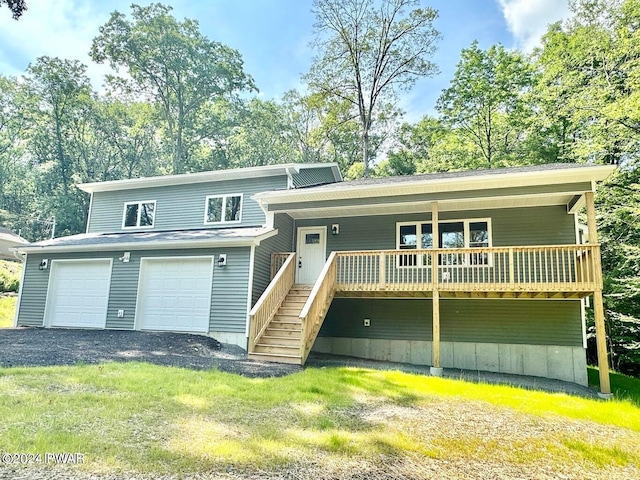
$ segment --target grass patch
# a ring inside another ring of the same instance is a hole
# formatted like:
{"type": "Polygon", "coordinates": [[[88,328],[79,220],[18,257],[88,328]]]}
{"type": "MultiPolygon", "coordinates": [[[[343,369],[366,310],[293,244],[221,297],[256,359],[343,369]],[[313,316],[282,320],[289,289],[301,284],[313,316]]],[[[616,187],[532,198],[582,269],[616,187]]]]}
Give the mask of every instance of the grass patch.
{"type": "Polygon", "coordinates": [[[0,328],[8,328],[13,327],[14,320],[16,307],[17,303],[17,296],[0,296],[0,328]]]}
{"type": "Polygon", "coordinates": [[[81,452],[88,461],[82,468],[97,471],[186,475],[214,471],[276,472],[294,465],[311,465],[319,471],[355,463],[399,461],[446,461],[465,465],[477,459],[536,468],[576,469],[587,477],[604,469],[627,468],[640,464],[640,408],[627,400],[605,402],[499,386],[486,385],[395,372],[348,368],[310,368],[298,374],[272,379],[252,379],[214,371],[195,371],[137,363],[112,363],[101,365],[0,369],[0,444],[5,452],[81,452]]]}
{"type": "MultiPolygon", "coordinates": [[[[640,407],[640,379],[614,372],[610,372],[610,377],[611,389],[617,399],[626,399],[640,407]]],[[[596,367],[588,367],[588,375],[589,385],[598,389],[600,384],[599,377],[599,369],[596,367]]]]}

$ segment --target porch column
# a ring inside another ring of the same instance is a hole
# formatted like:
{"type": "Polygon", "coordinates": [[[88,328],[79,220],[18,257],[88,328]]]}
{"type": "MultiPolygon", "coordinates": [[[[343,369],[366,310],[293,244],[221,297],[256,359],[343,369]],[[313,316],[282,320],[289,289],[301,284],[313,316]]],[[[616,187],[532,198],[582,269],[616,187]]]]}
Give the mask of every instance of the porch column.
{"type": "MultiPolygon", "coordinates": [[[[437,202],[432,202],[432,270],[431,274],[432,284],[432,322],[433,326],[432,337],[432,366],[430,369],[430,374],[436,376],[442,376],[442,369],[440,359],[440,316],[439,301],[438,278],[438,252],[439,236],[438,225],[439,219],[437,202]]],[[[416,232],[419,236],[422,232],[416,232]]]]}
{"type": "MultiPolygon", "coordinates": [[[[596,333],[597,353],[599,370],[600,388],[600,395],[608,399],[611,395],[607,348],[607,342],[604,318],[604,311],[602,291],[603,286],[602,279],[602,273],[600,249],[598,247],[595,252],[593,262],[596,288],[593,293],[594,303],[594,312],[596,333]]],[[[598,245],[598,239],[594,201],[594,192],[586,192],[585,196],[587,212],[587,222],[589,238],[589,244],[598,245]]]]}

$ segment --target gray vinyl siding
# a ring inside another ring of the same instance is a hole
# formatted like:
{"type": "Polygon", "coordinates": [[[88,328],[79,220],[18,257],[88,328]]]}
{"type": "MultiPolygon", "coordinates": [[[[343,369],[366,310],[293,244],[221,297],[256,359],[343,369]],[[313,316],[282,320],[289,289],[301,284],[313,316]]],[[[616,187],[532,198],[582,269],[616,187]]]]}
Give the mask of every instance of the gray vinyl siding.
{"type": "Polygon", "coordinates": [[[245,333],[248,310],[248,300],[250,252],[250,247],[239,247],[237,248],[218,249],[213,251],[216,255],[220,253],[227,253],[227,265],[223,267],[215,267],[213,279],[212,306],[210,325],[210,331],[245,333]]]}
{"type": "MultiPolygon", "coordinates": [[[[441,212],[439,216],[440,220],[491,218],[492,241],[493,246],[515,246],[575,244],[575,229],[574,216],[566,213],[566,208],[562,206],[548,206],[544,207],[511,208],[505,209],[448,212],[441,212]]],[[[296,227],[313,226],[327,226],[328,231],[327,242],[327,255],[332,251],[396,249],[396,222],[431,221],[431,213],[417,214],[391,215],[339,218],[295,220],[296,227]],[[340,224],[339,235],[331,235],[331,224],[340,224]]]]}
{"type": "Polygon", "coordinates": [[[285,214],[276,214],[274,221],[274,227],[278,229],[277,235],[261,242],[261,244],[255,248],[254,269],[254,273],[252,289],[252,305],[255,304],[270,282],[271,253],[292,252],[293,248],[294,223],[292,218],[285,214]]]}
{"type": "Polygon", "coordinates": [[[34,254],[29,254],[25,263],[24,281],[21,285],[21,290],[18,323],[19,326],[43,326],[44,314],[48,284],[50,270],[39,270],[39,266],[42,259],[47,257],[34,254]]]}
{"type": "Polygon", "coordinates": [[[123,263],[119,259],[122,255],[122,251],[38,255],[32,254],[28,256],[18,321],[18,326],[42,326],[44,317],[50,269],[40,271],[38,267],[41,259],[46,257],[50,260],[68,259],[113,258],[113,263],[106,324],[107,329],[133,329],[134,325],[141,257],[215,256],[214,261],[221,252],[227,254],[227,266],[220,268],[215,266],[212,284],[210,331],[244,333],[246,328],[247,302],[250,250],[248,246],[216,249],[166,250],[131,251],[130,263],[123,263]],[[117,309],[125,309],[125,318],[117,318],[117,309]]]}
{"type": "Polygon", "coordinates": [[[302,210],[313,208],[321,208],[355,206],[367,206],[394,203],[406,203],[441,201],[499,197],[503,196],[553,193],[562,192],[572,192],[581,193],[592,190],[591,182],[567,183],[566,184],[500,188],[473,190],[452,191],[404,195],[386,196],[382,195],[358,198],[301,202],[277,204],[270,206],[270,210],[277,211],[302,210]]]}
{"type": "MultiPolygon", "coordinates": [[[[582,335],[580,302],[575,300],[511,300],[481,299],[441,299],[440,304],[441,341],[543,345],[582,346],[582,335]]],[[[325,337],[335,337],[432,341],[432,303],[430,299],[358,299],[336,298],[332,303],[319,335],[325,337]],[[364,327],[364,318],[370,319],[370,327],[364,327]]]]}
{"type": "Polygon", "coordinates": [[[321,185],[331,183],[335,183],[335,178],[331,168],[323,167],[317,168],[304,168],[299,170],[301,172],[292,174],[293,183],[294,187],[299,188],[299,187],[321,185]]]}
{"type": "MultiPolygon", "coordinates": [[[[125,202],[156,201],[155,224],[152,230],[165,230],[251,226],[262,226],[265,222],[265,215],[257,202],[250,198],[254,193],[287,188],[287,176],[277,176],[276,177],[250,178],[238,180],[158,187],[94,193],[89,226],[89,233],[126,231],[131,232],[137,229],[122,229],[123,211],[125,202]],[[242,203],[241,222],[212,225],[204,225],[205,200],[208,195],[224,195],[227,194],[243,194],[242,203]]],[[[141,231],[148,231],[151,229],[141,229],[141,231]]]]}

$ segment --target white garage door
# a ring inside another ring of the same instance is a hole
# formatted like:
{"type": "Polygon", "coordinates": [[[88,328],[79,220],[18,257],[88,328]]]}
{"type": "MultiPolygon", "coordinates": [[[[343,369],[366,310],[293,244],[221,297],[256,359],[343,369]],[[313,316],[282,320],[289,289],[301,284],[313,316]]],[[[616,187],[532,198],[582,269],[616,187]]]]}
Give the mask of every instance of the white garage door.
{"type": "Polygon", "coordinates": [[[138,294],[137,325],[138,329],[186,332],[209,332],[212,272],[212,258],[208,257],[194,258],[143,259],[141,263],[140,282],[138,294]]]}
{"type": "Polygon", "coordinates": [[[87,260],[85,261],[53,261],[51,265],[47,309],[47,313],[45,321],[45,326],[57,327],[105,328],[110,281],[111,260],[87,260]]]}

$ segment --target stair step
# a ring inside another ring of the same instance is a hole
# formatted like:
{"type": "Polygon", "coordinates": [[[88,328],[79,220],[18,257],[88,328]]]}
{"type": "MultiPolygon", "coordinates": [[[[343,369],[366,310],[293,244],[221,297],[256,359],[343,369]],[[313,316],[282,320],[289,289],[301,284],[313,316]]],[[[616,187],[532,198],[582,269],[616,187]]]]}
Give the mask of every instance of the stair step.
{"type": "MultiPolygon", "coordinates": [[[[299,355],[300,349],[300,345],[294,346],[271,345],[260,343],[255,346],[254,354],[255,353],[280,354],[291,355],[299,355]]],[[[262,341],[262,339],[259,340],[262,341]]]]}
{"type": "Polygon", "coordinates": [[[294,324],[301,325],[301,322],[298,315],[282,315],[276,314],[278,315],[275,315],[271,322],[272,323],[290,324],[294,324]]]}
{"type": "Polygon", "coordinates": [[[295,308],[297,307],[289,308],[291,307],[281,306],[277,313],[278,316],[293,316],[298,317],[301,312],[302,308],[295,308]]]}
{"type": "Polygon", "coordinates": [[[273,354],[255,353],[251,353],[247,356],[253,360],[259,361],[279,363],[296,364],[300,365],[302,363],[299,355],[273,354]]]}
{"type": "Polygon", "coordinates": [[[276,328],[269,326],[265,331],[263,335],[276,337],[289,338],[295,338],[300,339],[301,333],[301,329],[288,329],[276,328]]]}
{"type": "Polygon", "coordinates": [[[301,341],[300,336],[296,337],[290,337],[274,335],[270,335],[265,332],[260,338],[260,345],[280,346],[284,346],[288,347],[290,346],[299,348],[301,341]]]}
{"type": "Polygon", "coordinates": [[[294,300],[290,300],[286,298],[281,305],[281,308],[297,308],[301,310],[304,306],[306,302],[306,300],[302,301],[294,300]]]}

